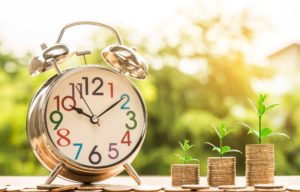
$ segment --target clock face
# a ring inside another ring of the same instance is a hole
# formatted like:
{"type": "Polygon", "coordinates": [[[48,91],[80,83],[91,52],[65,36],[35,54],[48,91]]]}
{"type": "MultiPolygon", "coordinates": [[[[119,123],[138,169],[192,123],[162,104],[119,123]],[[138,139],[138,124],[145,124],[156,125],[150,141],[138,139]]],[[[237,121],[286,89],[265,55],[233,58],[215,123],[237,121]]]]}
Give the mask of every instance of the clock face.
{"type": "Polygon", "coordinates": [[[67,72],[58,81],[51,89],[49,98],[46,107],[46,125],[47,132],[53,144],[64,157],[72,161],[88,167],[101,168],[111,166],[120,162],[127,158],[138,148],[141,143],[145,133],[146,123],[146,116],[144,104],[139,93],[132,83],[122,75],[107,69],[89,66],[90,67],[77,68],[67,72]]]}

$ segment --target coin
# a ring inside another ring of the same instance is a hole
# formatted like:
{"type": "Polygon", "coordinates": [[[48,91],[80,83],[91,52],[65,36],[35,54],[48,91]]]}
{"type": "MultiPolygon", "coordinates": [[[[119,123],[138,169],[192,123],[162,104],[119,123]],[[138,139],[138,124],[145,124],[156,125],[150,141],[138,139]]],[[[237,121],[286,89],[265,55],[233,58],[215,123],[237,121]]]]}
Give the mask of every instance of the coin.
{"type": "Polygon", "coordinates": [[[53,184],[43,184],[35,186],[38,188],[36,189],[48,189],[49,190],[59,188],[64,186],[65,185],[53,184]]]}
{"type": "Polygon", "coordinates": [[[202,189],[207,189],[210,187],[208,185],[204,185],[194,184],[188,184],[180,186],[184,189],[189,189],[193,190],[202,189]]]}
{"type": "Polygon", "coordinates": [[[271,189],[269,188],[265,188],[263,189],[255,189],[256,192],[281,192],[286,190],[286,188],[275,188],[271,189]]]}
{"type": "Polygon", "coordinates": [[[25,188],[21,186],[14,186],[10,185],[8,186],[7,186],[5,191],[10,192],[18,192],[22,190],[23,189],[25,188]]]}
{"type": "Polygon", "coordinates": [[[213,187],[211,187],[207,189],[198,189],[197,192],[224,192],[224,190],[222,189],[217,188],[213,187]]]}
{"type": "Polygon", "coordinates": [[[104,187],[104,185],[100,184],[83,184],[85,185],[80,185],[78,188],[78,190],[86,191],[91,190],[102,190],[104,187]]]}
{"type": "Polygon", "coordinates": [[[231,189],[244,189],[248,186],[242,185],[222,185],[217,187],[220,189],[226,189],[224,190],[231,189]]]}
{"type": "Polygon", "coordinates": [[[70,191],[71,190],[77,189],[81,186],[78,184],[74,184],[76,185],[68,185],[58,188],[53,189],[50,191],[55,192],[70,191]]]}
{"type": "Polygon", "coordinates": [[[250,187],[252,186],[238,189],[226,189],[226,192],[254,192],[255,191],[254,187],[250,187]]]}
{"type": "Polygon", "coordinates": [[[106,186],[102,189],[105,191],[114,192],[116,192],[131,191],[132,189],[132,187],[124,185],[111,185],[110,186],[106,186]]]}
{"type": "Polygon", "coordinates": [[[284,186],[283,185],[275,184],[257,184],[253,187],[255,187],[255,189],[270,189],[279,188],[283,188],[284,186]]]}
{"type": "Polygon", "coordinates": [[[74,190],[74,192],[101,192],[104,190],[83,190],[78,189],[74,190]]]}
{"type": "Polygon", "coordinates": [[[190,189],[184,189],[180,187],[175,187],[169,186],[171,187],[165,187],[163,190],[166,192],[189,192],[192,190],[190,189]]]}
{"type": "Polygon", "coordinates": [[[7,188],[7,186],[0,186],[0,190],[1,192],[6,190],[7,188]]]}
{"type": "Polygon", "coordinates": [[[50,190],[44,189],[30,188],[26,188],[19,191],[24,192],[47,192],[50,190]]]}
{"type": "Polygon", "coordinates": [[[162,187],[151,185],[140,185],[133,188],[135,191],[145,192],[149,192],[158,191],[162,189],[162,187]]]}
{"type": "Polygon", "coordinates": [[[300,192],[300,185],[290,185],[292,186],[288,186],[286,187],[287,191],[299,192],[298,191],[300,192]]]}

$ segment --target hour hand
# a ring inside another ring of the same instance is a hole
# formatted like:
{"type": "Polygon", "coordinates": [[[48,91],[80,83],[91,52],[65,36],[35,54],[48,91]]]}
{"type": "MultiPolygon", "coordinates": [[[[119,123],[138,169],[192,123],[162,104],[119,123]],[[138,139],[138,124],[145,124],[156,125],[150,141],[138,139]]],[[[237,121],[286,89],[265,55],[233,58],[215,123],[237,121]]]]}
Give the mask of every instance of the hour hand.
{"type": "Polygon", "coordinates": [[[75,107],[70,105],[70,108],[71,106],[73,110],[74,110],[79,114],[85,115],[87,117],[91,119],[92,117],[92,116],[84,112],[82,108],[75,107]]]}

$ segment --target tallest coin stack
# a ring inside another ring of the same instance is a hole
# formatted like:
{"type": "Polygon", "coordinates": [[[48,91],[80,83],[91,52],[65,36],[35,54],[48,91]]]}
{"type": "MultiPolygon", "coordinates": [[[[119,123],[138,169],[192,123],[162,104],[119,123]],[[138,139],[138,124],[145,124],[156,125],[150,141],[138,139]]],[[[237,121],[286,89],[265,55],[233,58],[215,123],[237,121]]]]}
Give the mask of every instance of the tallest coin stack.
{"type": "Polygon", "coordinates": [[[264,184],[269,184],[274,183],[275,160],[274,151],[274,145],[272,144],[252,144],[250,145],[246,145],[246,177],[247,185],[264,184]]]}

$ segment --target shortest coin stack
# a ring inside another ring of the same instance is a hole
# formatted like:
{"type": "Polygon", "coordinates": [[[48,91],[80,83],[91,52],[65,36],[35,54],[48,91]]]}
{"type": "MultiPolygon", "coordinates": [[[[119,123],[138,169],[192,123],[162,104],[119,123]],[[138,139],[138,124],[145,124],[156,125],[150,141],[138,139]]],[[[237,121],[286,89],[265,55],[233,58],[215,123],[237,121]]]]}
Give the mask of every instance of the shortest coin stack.
{"type": "Polygon", "coordinates": [[[216,187],[222,185],[233,185],[235,184],[236,166],[236,158],[234,157],[225,157],[221,158],[217,157],[210,157],[209,159],[208,157],[207,169],[208,171],[207,176],[208,184],[211,186],[216,187]]]}
{"type": "Polygon", "coordinates": [[[186,184],[199,184],[199,164],[173,164],[171,168],[172,186],[178,186],[186,184]]]}

